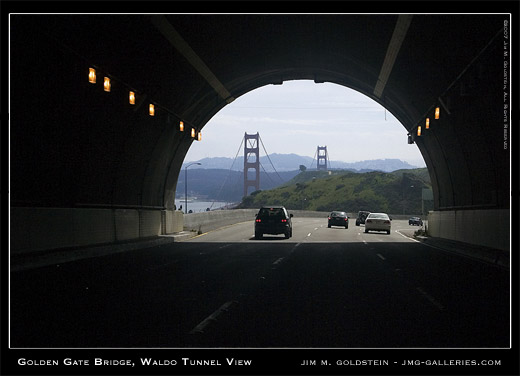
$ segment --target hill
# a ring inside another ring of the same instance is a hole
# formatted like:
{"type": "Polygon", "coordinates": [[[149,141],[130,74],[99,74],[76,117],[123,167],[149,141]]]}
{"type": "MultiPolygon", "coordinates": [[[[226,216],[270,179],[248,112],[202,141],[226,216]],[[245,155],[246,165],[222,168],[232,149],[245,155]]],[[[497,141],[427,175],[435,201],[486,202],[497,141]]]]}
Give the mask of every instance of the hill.
{"type": "Polygon", "coordinates": [[[301,172],[290,181],[280,187],[266,191],[257,191],[244,198],[240,204],[240,208],[257,208],[264,205],[283,205],[290,209],[327,211],[342,210],[353,213],[361,210],[378,211],[396,214],[417,214],[422,212],[422,188],[430,189],[429,175],[425,180],[426,168],[413,170],[410,172],[401,170],[393,173],[377,172],[360,173],[345,171],[338,171],[329,173],[325,171],[307,171],[301,172]]]}

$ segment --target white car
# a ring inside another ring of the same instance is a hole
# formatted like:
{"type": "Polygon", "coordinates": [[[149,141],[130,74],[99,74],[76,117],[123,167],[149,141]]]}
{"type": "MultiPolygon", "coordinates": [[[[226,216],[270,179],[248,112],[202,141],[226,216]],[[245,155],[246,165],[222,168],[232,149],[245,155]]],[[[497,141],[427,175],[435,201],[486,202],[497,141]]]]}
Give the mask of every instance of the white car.
{"type": "Polygon", "coordinates": [[[370,231],[386,231],[389,235],[391,231],[391,220],[387,213],[370,213],[367,217],[365,221],[365,228],[364,232],[367,233],[370,231]]]}

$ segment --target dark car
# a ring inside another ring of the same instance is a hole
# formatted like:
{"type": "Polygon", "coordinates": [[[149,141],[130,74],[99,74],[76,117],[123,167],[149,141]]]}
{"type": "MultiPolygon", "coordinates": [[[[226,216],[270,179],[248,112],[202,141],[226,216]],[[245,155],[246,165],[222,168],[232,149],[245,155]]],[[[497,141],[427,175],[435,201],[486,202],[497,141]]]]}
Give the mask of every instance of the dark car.
{"type": "Polygon", "coordinates": [[[371,213],[368,211],[359,211],[356,220],[356,226],[358,226],[361,224],[365,224],[366,217],[371,213]]]}
{"type": "Polygon", "coordinates": [[[348,229],[348,216],[345,212],[341,211],[332,211],[328,217],[328,228],[331,228],[331,226],[341,226],[346,228],[344,229],[348,229]]]}
{"type": "Polygon", "coordinates": [[[409,219],[409,225],[413,225],[422,226],[423,224],[423,222],[421,218],[417,217],[412,217],[410,218],[409,219]]]}
{"type": "Polygon", "coordinates": [[[270,207],[262,207],[256,216],[255,225],[255,239],[261,239],[265,233],[273,235],[284,234],[286,239],[292,237],[292,220],[293,214],[289,214],[284,206],[272,206],[270,207]]]}

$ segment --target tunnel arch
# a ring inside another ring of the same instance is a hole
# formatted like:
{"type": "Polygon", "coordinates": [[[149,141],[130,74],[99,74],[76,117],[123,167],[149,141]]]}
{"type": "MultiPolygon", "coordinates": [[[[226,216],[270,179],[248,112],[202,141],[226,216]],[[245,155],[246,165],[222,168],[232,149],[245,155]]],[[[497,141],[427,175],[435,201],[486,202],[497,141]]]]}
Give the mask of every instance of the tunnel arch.
{"type": "MultiPolygon", "coordinates": [[[[204,144],[204,140],[207,140],[207,133],[204,133],[204,129],[214,118],[217,115],[227,107],[235,105],[236,101],[259,89],[270,87],[277,88],[286,84],[297,81],[304,82],[311,82],[316,85],[327,84],[332,84],[338,87],[346,90],[350,90],[366,100],[379,105],[381,109],[384,109],[389,112],[391,112],[383,106],[383,101],[369,93],[362,93],[351,87],[331,81],[323,81],[317,82],[313,79],[309,79],[307,75],[298,76],[298,72],[287,68],[284,72],[287,77],[291,77],[291,79],[275,84],[268,84],[257,87],[252,87],[248,92],[236,97],[232,103],[227,103],[217,112],[207,117],[210,119],[207,123],[202,126],[201,129],[204,135],[202,144],[204,144]]],[[[402,143],[399,144],[399,147],[417,148],[417,145],[407,145],[406,129],[400,121],[396,119],[404,129],[403,136],[401,139],[402,143]]],[[[335,80],[343,83],[348,80],[341,77],[341,74],[334,74],[329,71],[329,76],[331,80],[335,80]],[[333,78],[337,75],[337,79],[333,78]]],[[[291,138],[290,142],[298,142],[298,137],[294,138],[291,138]]],[[[241,86],[246,87],[250,87],[246,81],[241,86]]],[[[326,130],[322,133],[326,134],[331,132],[330,130],[326,130]]],[[[189,147],[190,148],[198,142],[194,141],[189,147]]],[[[186,162],[185,156],[182,161],[186,162]]],[[[173,171],[174,177],[177,172],[173,171]]],[[[424,160],[424,159],[421,153],[421,159],[424,160]]],[[[348,111],[348,106],[344,108],[348,111]]],[[[236,153],[234,149],[232,153],[236,153]]],[[[273,90],[268,92],[273,93],[273,90]]],[[[185,151],[188,153],[189,149],[185,151]]],[[[196,160],[192,158],[191,161],[196,160]]],[[[175,180],[173,177],[171,181],[175,180]]]]}
{"type": "Polygon", "coordinates": [[[330,82],[356,90],[379,103],[395,116],[411,134],[427,165],[433,186],[435,211],[453,214],[457,211],[485,210],[503,224],[504,211],[510,208],[510,149],[503,147],[504,128],[503,49],[505,21],[510,20],[509,14],[406,14],[200,15],[196,14],[126,15],[12,15],[10,19],[10,54],[11,84],[10,89],[11,205],[16,207],[95,208],[114,208],[119,207],[172,209],[177,179],[185,155],[194,139],[177,129],[180,120],[200,131],[214,115],[234,99],[258,87],[298,79],[330,82]],[[113,93],[106,95],[84,80],[86,69],[93,64],[113,78],[113,93]],[[136,87],[143,103],[152,100],[157,104],[157,115],[152,119],[146,112],[146,104],[131,109],[121,98],[125,96],[125,87],[136,87]],[[416,130],[438,105],[442,116],[419,138],[416,130]]]}

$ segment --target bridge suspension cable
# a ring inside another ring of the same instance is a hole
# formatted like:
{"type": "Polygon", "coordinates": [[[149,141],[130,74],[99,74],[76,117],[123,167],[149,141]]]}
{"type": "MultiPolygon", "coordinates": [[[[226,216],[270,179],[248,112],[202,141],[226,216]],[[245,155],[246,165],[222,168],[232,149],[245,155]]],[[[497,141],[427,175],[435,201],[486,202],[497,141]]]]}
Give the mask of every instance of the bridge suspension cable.
{"type": "MultiPolygon", "coordinates": [[[[233,162],[229,168],[228,173],[217,194],[216,197],[220,197],[221,193],[231,174],[236,161],[242,148],[242,146],[246,140],[246,133],[241,141],[240,145],[234,158],[233,162]]],[[[264,145],[262,140],[258,134],[258,139],[259,139],[263,149],[273,169],[282,183],[284,182],[283,178],[280,175],[276,169],[264,145]]],[[[273,183],[275,183],[263,165],[259,162],[260,166],[269,180],[273,183]]],[[[216,200],[213,200],[212,205],[211,203],[210,209],[212,208],[216,200]]],[[[243,174],[247,173],[243,170],[243,174]]]]}
{"type": "MultiPolygon", "coordinates": [[[[269,156],[269,155],[266,150],[262,140],[260,136],[259,137],[259,138],[265,153],[270,163],[273,168],[273,169],[281,181],[283,182],[283,180],[277,171],[269,156]]],[[[264,170],[265,172],[265,169],[264,170]]],[[[267,175],[267,172],[266,173],[267,175]]]]}

